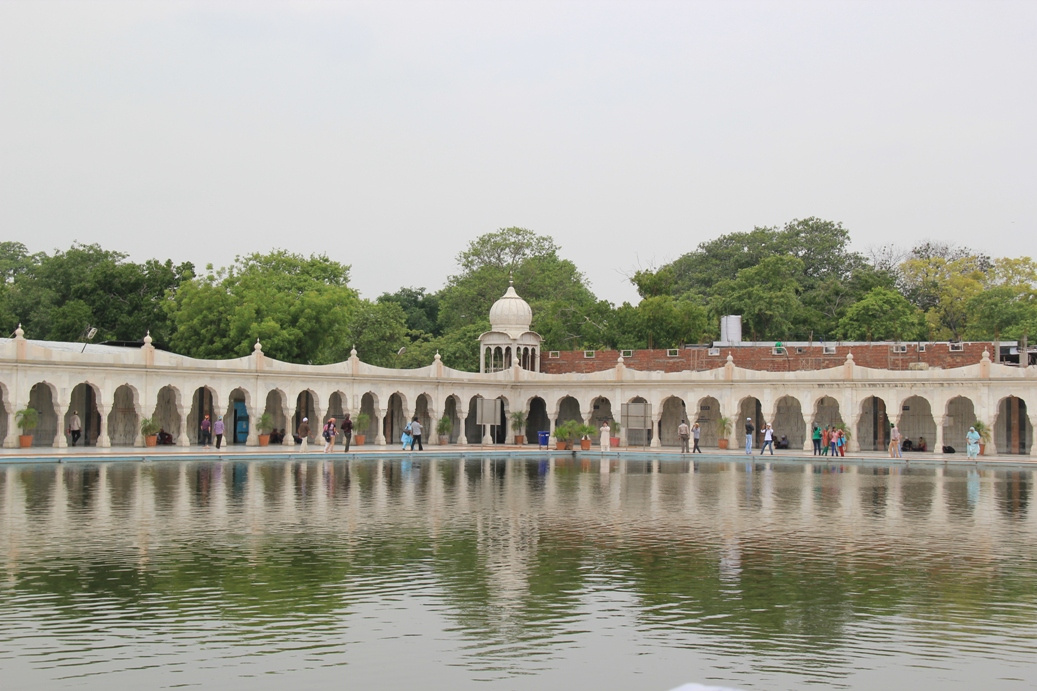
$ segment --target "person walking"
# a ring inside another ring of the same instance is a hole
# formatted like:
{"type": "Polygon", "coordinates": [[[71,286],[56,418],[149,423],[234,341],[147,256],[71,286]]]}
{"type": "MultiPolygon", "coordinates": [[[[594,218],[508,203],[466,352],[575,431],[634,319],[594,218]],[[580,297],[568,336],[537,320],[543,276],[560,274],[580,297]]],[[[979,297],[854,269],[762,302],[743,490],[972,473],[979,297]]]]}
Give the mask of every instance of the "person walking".
{"type": "Polygon", "coordinates": [[[301,422],[297,429],[297,434],[301,441],[301,446],[300,453],[307,453],[308,439],[310,432],[310,426],[308,421],[308,417],[303,417],[301,422]]]}
{"type": "Polygon", "coordinates": [[[812,437],[813,445],[813,455],[821,456],[821,445],[822,433],[820,428],[816,423],[813,427],[812,437]]]}
{"type": "Polygon", "coordinates": [[[975,461],[978,457],[979,451],[979,444],[981,437],[974,427],[972,426],[966,436],[966,444],[967,458],[975,461]]]}
{"type": "Polygon", "coordinates": [[[837,442],[838,438],[837,431],[834,426],[829,425],[829,455],[834,458],[837,454],[837,442]]]}
{"type": "Polygon", "coordinates": [[[611,429],[608,423],[608,420],[604,420],[600,430],[600,448],[602,453],[610,451],[611,429]]]}
{"type": "Polygon", "coordinates": [[[891,458],[902,458],[901,440],[902,438],[899,429],[895,423],[891,423],[890,444],[889,449],[891,458]]]}
{"type": "Polygon", "coordinates": [[[211,429],[212,427],[209,414],[205,414],[200,426],[200,440],[204,448],[206,449],[210,448],[211,438],[211,429]]]}
{"type": "Polygon", "coordinates": [[[333,451],[335,440],[337,433],[336,422],[336,418],[332,417],[326,421],[321,434],[326,442],[322,453],[328,453],[333,451]]]}
{"type": "Polygon", "coordinates": [[[341,427],[341,431],[343,436],[344,446],[344,452],[349,452],[353,429],[353,423],[351,419],[350,414],[346,413],[341,427]]]}
{"type": "Polygon", "coordinates": [[[773,438],[773,430],[771,424],[766,424],[764,432],[764,439],[760,455],[764,455],[764,450],[770,449],[770,455],[774,455],[773,438]]]}
{"type": "Polygon", "coordinates": [[[78,415],[78,411],[74,410],[69,420],[68,428],[71,439],[71,445],[75,447],[81,435],[82,425],[80,417],[78,415]]]}
{"type": "Polygon", "coordinates": [[[751,418],[747,418],[745,426],[746,436],[746,447],[745,452],[748,456],[752,454],[753,434],[755,429],[751,418]]]}
{"type": "Polygon", "coordinates": [[[221,447],[222,441],[225,431],[225,427],[222,416],[219,416],[213,427],[213,433],[216,439],[215,446],[218,451],[221,447]]]}
{"type": "Polygon", "coordinates": [[[413,439],[411,445],[411,450],[414,450],[414,446],[416,445],[418,451],[423,451],[422,436],[423,432],[423,428],[417,416],[414,416],[410,426],[410,433],[413,439]]]}
{"type": "Polygon", "coordinates": [[[685,454],[689,452],[689,447],[690,429],[686,420],[682,420],[678,427],[678,435],[681,447],[681,454],[685,454]]]}
{"type": "Polygon", "coordinates": [[[694,446],[693,445],[692,453],[702,453],[699,444],[701,432],[701,427],[697,422],[693,424],[691,432],[694,446]]]}

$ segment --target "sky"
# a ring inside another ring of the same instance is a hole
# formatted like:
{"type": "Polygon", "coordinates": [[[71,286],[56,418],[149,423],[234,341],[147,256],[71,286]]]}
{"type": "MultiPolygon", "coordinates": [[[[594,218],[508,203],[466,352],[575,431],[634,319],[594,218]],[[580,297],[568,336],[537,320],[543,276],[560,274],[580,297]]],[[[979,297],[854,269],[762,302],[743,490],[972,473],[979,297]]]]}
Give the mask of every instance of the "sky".
{"type": "Polygon", "coordinates": [[[350,283],[367,299],[408,286],[437,291],[458,269],[455,258],[475,237],[516,225],[551,237],[587,277],[597,297],[617,303],[639,299],[627,277],[671,261],[716,236],[813,216],[843,223],[859,251],[889,243],[905,248],[932,239],[968,246],[994,256],[1037,256],[1037,2],[790,1],[488,2],[138,2],[0,0],[0,237],[49,254],[80,241],[123,252],[134,262],[154,258],[226,266],[238,255],[284,248],[303,255],[319,253],[351,266],[350,283]]]}

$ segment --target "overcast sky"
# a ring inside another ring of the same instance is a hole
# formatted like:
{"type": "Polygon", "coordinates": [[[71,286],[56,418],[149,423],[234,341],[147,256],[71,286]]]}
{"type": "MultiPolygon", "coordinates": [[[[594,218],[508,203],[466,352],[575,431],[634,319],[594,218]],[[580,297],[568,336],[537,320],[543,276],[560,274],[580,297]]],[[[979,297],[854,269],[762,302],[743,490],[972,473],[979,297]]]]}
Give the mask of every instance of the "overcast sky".
{"type": "Polygon", "coordinates": [[[283,248],[304,254],[322,253],[352,266],[352,285],[368,298],[406,286],[440,289],[468,241],[501,227],[521,226],[553,237],[602,299],[637,302],[628,274],[665,263],[718,235],[815,216],[844,223],[859,248],[940,238],[1000,256],[1037,255],[1037,2],[824,1],[544,2],[71,2],[0,0],[0,237],[49,253],[78,241],[125,252],[135,261],[153,258],[226,266],[237,254],[283,248]]]}

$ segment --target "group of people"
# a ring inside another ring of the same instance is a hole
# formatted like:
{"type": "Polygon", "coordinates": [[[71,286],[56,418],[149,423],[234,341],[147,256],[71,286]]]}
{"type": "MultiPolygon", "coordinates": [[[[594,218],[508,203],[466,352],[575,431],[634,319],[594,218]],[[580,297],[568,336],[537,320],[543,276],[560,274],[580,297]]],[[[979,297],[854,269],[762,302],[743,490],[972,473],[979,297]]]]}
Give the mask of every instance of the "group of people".
{"type": "Polygon", "coordinates": [[[701,433],[701,428],[698,422],[689,427],[687,420],[682,420],[677,431],[681,446],[681,454],[689,453],[689,441],[693,441],[693,447],[690,453],[702,453],[699,444],[701,433]]]}
{"type": "MultiPolygon", "coordinates": [[[[348,452],[351,444],[353,429],[353,422],[349,413],[344,415],[340,428],[336,417],[331,417],[324,423],[321,433],[324,443],[323,453],[330,453],[334,451],[337,436],[341,433],[343,439],[344,451],[348,452]]],[[[302,453],[307,452],[308,440],[311,430],[308,418],[304,417],[300,423],[294,436],[296,444],[300,444],[302,453]]]]}
{"type": "Polygon", "coordinates": [[[214,435],[216,439],[215,448],[220,450],[225,432],[225,425],[221,414],[214,423],[210,421],[210,414],[205,414],[200,426],[201,436],[200,440],[204,449],[209,449],[214,435]]]}
{"type": "Polygon", "coordinates": [[[844,430],[837,428],[833,425],[822,427],[815,424],[812,431],[813,455],[838,457],[845,457],[845,450],[847,442],[847,437],[844,430]]]}

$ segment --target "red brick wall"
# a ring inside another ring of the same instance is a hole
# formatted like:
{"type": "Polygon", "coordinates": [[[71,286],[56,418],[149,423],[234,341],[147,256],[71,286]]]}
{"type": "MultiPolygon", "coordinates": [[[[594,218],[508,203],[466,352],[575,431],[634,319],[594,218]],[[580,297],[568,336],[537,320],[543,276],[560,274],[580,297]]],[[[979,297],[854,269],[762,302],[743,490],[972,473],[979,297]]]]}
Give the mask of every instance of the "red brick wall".
{"type": "MultiPolygon", "coordinates": [[[[985,348],[993,357],[994,347],[991,342],[976,342],[964,343],[962,352],[952,352],[946,342],[921,344],[926,349],[919,353],[918,344],[906,344],[907,353],[893,353],[891,345],[887,343],[836,345],[835,354],[822,354],[822,346],[787,346],[783,355],[772,355],[772,346],[743,346],[721,347],[719,356],[709,356],[707,348],[679,348],[677,356],[669,356],[666,350],[634,350],[632,356],[623,358],[625,366],[634,370],[668,372],[708,370],[725,366],[728,353],[733,356],[735,365],[747,369],[770,371],[791,371],[824,369],[844,365],[847,353],[852,352],[857,366],[879,369],[908,370],[912,363],[923,362],[934,368],[952,368],[979,363],[985,348]]],[[[594,358],[586,358],[583,350],[577,351],[560,351],[558,358],[551,358],[548,350],[541,353],[541,371],[554,374],[569,373],[585,373],[611,369],[616,365],[620,352],[615,350],[594,351],[594,358]]]]}

